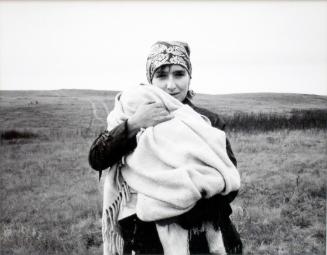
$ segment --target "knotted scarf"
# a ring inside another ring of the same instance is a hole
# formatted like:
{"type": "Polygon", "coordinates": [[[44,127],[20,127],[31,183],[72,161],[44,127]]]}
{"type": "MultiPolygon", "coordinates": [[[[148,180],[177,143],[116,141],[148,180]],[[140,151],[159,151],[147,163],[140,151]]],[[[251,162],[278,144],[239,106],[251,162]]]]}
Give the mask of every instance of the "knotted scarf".
{"type": "Polygon", "coordinates": [[[158,68],[164,65],[179,65],[185,68],[189,74],[190,77],[192,77],[192,67],[190,59],[190,48],[188,44],[184,42],[176,41],[159,41],[151,46],[150,52],[147,58],[146,67],[146,74],[148,82],[152,84],[152,79],[155,72],[158,68]]]}

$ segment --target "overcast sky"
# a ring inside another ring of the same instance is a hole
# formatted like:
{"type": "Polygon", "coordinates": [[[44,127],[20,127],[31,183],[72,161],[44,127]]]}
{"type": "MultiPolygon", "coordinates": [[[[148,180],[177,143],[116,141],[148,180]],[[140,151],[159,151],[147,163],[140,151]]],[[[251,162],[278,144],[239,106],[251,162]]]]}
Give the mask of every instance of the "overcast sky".
{"type": "Polygon", "coordinates": [[[140,1],[16,1],[0,1],[0,90],[54,89],[71,88],[82,89],[121,90],[146,81],[145,70],[145,62],[150,46],[158,40],[180,40],[188,42],[191,48],[191,59],[193,66],[192,88],[197,92],[216,94],[254,92],[282,92],[320,94],[327,95],[327,1],[182,1],[178,2],[140,1]]]}

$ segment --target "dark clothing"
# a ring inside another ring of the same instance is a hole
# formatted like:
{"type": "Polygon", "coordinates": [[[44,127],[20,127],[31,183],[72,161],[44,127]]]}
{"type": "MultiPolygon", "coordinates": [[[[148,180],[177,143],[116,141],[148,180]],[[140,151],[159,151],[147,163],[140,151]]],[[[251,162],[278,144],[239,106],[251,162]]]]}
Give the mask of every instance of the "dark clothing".
{"type": "Polygon", "coordinates": [[[144,222],[138,219],[135,214],[130,216],[119,221],[120,229],[121,227],[121,233],[124,240],[124,254],[132,254],[132,249],[138,254],[163,254],[163,250],[158,234],[156,230],[156,225],[152,222],[144,222]]]}
{"type": "MultiPolygon", "coordinates": [[[[124,240],[124,254],[131,254],[133,249],[137,254],[163,254],[163,250],[154,222],[144,222],[138,219],[136,215],[133,215],[119,221],[122,236],[124,240]]],[[[223,241],[227,254],[242,254],[242,243],[239,234],[230,220],[228,216],[224,221],[221,222],[219,227],[222,233],[223,241]]],[[[209,254],[209,249],[204,231],[196,234],[189,234],[189,244],[190,254],[209,254]]]]}
{"type": "MultiPolygon", "coordinates": [[[[124,245],[124,254],[131,254],[133,249],[137,254],[163,254],[163,250],[156,228],[155,224],[152,222],[144,222],[138,219],[135,214],[124,219],[119,221],[119,224],[121,228],[122,234],[123,239],[125,240],[124,245]]],[[[209,254],[209,249],[208,245],[206,241],[205,233],[201,232],[201,233],[191,235],[189,244],[190,254],[209,254]]]]}
{"type": "MultiPolygon", "coordinates": [[[[213,222],[215,227],[222,231],[224,244],[227,251],[232,251],[237,254],[241,253],[242,245],[239,235],[228,217],[233,212],[229,204],[236,197],[237,193],[236,191],[224,196],[219,194],[209,199],[202,199],[188,212],[176,218],[177,222],[185,229],[191,229],[195,227],[200,227],[204,220],[213,222]],[[233,241],[225,240],[227,236],[233,241]]],[[[125,155],[133,151],[137,147],[136,136],[128,138],[128,131],[127,120],[110,131],[103,131],[92,144],[89,154],[89,162],[92,168],[98,171],[101,177],[101,171],[112,166],[116,163],[125,155]]],[[[155,226],[154,222],[143,222],[136,217],[136,215],[133,215],[120,221],[123,237],[125,244],[124,248],[126,253],[132,249],[141,253],[162,253],[162,249],[155,226]]],[[[193,105],[187,98],[183,103],[187,104],[200,114],[206,116],[211,122],[212,126],[225,131],[225,123],[218,115],[207,110],[193,105]]],[[[205,241],[205,237],[201,234],[191,238],[190,249],[191,253],[208,253],[208,247],[205,241]]],[[[232,150],[229,140],[226,137],[226,148],[228,156],[236,167],[237,162],[232,150]]]]}

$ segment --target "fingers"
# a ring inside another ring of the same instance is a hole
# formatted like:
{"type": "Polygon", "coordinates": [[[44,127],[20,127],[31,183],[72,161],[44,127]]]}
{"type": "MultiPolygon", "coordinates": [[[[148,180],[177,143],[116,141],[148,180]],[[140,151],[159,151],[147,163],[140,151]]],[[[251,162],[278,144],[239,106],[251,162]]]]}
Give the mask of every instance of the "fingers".
{"type": "Polygon", "coordinates": [[[170,114],[167,109],[163,108],[156,108],[153,110],[153,114],[156,116],[163,116],[170,115],[170,114]]]}
{"type": "Polygon", "coordinates": [[[149,101],[145,103],[145,105],[157,103],[154,101],[149,101]]]}
{"type": "Polygon", "coordinates": [[[152,107],[157,108],[165,108],[163,104],[159,102],[154,102],[156,103],[151,104],[152,107]]]}
{"type": "Polygon", "coordinates": [[[154,116],[151,118],[145,119],[145,120],[142,125],[145,128],[158,125],[159,124],[163,122],[169,121],[170,120],[174,118],[175,117],[167,112],[165,113],[159,114],[154,116]]]}
{"type": "Polygon", "coordinates": [[[157,108],[164,108],[164,107],[163,103],[154,101],[150,101],[146,103],[144,104],[150,107],[157,108]]]}
{"type": "Polygon", "coordinates": [[[165,116],[161,119],[164,121],[168,121],[174,118],[175,117],[171,114],[169,114],[165,116]]]}
{"type": "Polygon", "coordinates": [[[157,115],[156,121],[154,122],[156,122],[155,125],[163,122],[168,121],[174,118],[174,116],[173,115],[168,113],[167,111],[165,114],[157,115]]]}
{"type": "Polygon", "coordinates": [[[141,105],[136,111],[133,116],[133,121],[139,124],[137,125],[143,127],[145,127],[144,128],[157,125],[158,124],[172,119],[174,117],[169,112],[164,106],[162,103],[154,102],[148,102],[148,103],[141,105]]]}

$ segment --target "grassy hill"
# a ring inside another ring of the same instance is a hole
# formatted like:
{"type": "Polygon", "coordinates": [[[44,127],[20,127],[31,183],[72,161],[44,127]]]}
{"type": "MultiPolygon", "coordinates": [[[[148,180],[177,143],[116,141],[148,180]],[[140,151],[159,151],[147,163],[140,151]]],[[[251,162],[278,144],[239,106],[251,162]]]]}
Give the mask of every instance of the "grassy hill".
{"type": "MultiPolygon", "coordinates": [[[[98,174],[89,167],[87,160],[90,145],[100,131],[106,128],[106,116],[113,106],[114,95],[118,92],[83,90],[60,90],[56,91],[0,91],[0,163],[1,204],[0,223],[0,254],[102,254],[101,219],[102,206],[101,193],[101,185],[98,181],[98,174]]],[[[291,129],[283,127],[267,131],[256,129],[254,133],[243,130],[231,130],[228,134],[235,154],[238,160],[238,168],[241,174],[242,186],[239,195],[233,203],[233,220],[241,234],[245,247],[245,254],[326,254],[326,214],[327,134],[326,125],[318,128],[297,128],[291,129]]],[[[234,114],[241,112],[243,116],[262,113],[266,116],[276,113],[286,120],[293,110],[318,112],[327,110],[327,97],[314,95],[261,93],[263,94],[207,95],[198,94],[194,99],[195,104],[208,108],[235,122],[234,114]]]]}
{"type": "Polygon", "coordinates": [[[276,112],[280,113],[284,112],[288,112],[294,109],[327,109],[327,96],[316,95],[298,94],[270,93],[245,93],[243,94],[215,95],[206,95],[200,94],[195,97],[195,102],[203,106],[216,112],[220,112],[227,115],[239,111],[248,113],[249,112],[276,112]]]}
{"type": "MultiPolygon", "coordinates": [[[[298,94],[274,93],[244,93],[242,94],[212,95],[204,94],[196,94],[193,101],[199,105],[223,114],[230,114],[237,111],[247,112],[282,112],[289,111],[293,109],[327,109],[327,96],[318,95],[298,94]]],[[[114,97],[119,91],[80,90],[68,89],[62,89],[64,90],[46,91],[1,91],[0,96],[2,100],[5,98],[15,98],[26,103],[30,100],[35,100],[49,97],[50,98],[65,98],[64,101],[68,98],[88,98],[93,97],[97,99],[106,100],[108,103],[108,107],[111,108],[114,97]]]]}
{"type": "MultiPolygon", "coordinates": [[[[3,130],[15,128],[22,129],[42,129],[47,133],[50,129],[54,132],[59,129],[68,131],[86,129],[97,132],[106,126],[106,117],[109,111],[113,108],[114,100],[117,91],[75,90],[59,90],[55,91],[1,91],[1,100],[0,119],[3,123],[1,129],[3,130]]],[[[259,93],[248,94],[212,95],[197,94],[193,100],[196,105],[204,107],[217,113],[226,121],[231,130],[247,128],[256,129],[263,125],[265,131],[270,127],[274,128],[277,123],[281,123],[276,126],[290,127],[289,123],[292,111],[297,113],[295,125],[299,125],[306,120],[298,119],[299,118],[319,119],[321,127],[327,120],[327,96],[295,94],[259,93]],[[314,115],[310,112],[303,117],[303,111],[314,111],[314,115]],[[261,118],[261,123],[257,121],[261,118]],[[262,124],[264,121],[266,125],[262,124]]],[[[308,126],[319,125],[316,123],[308,123],[308,126]]]]}

